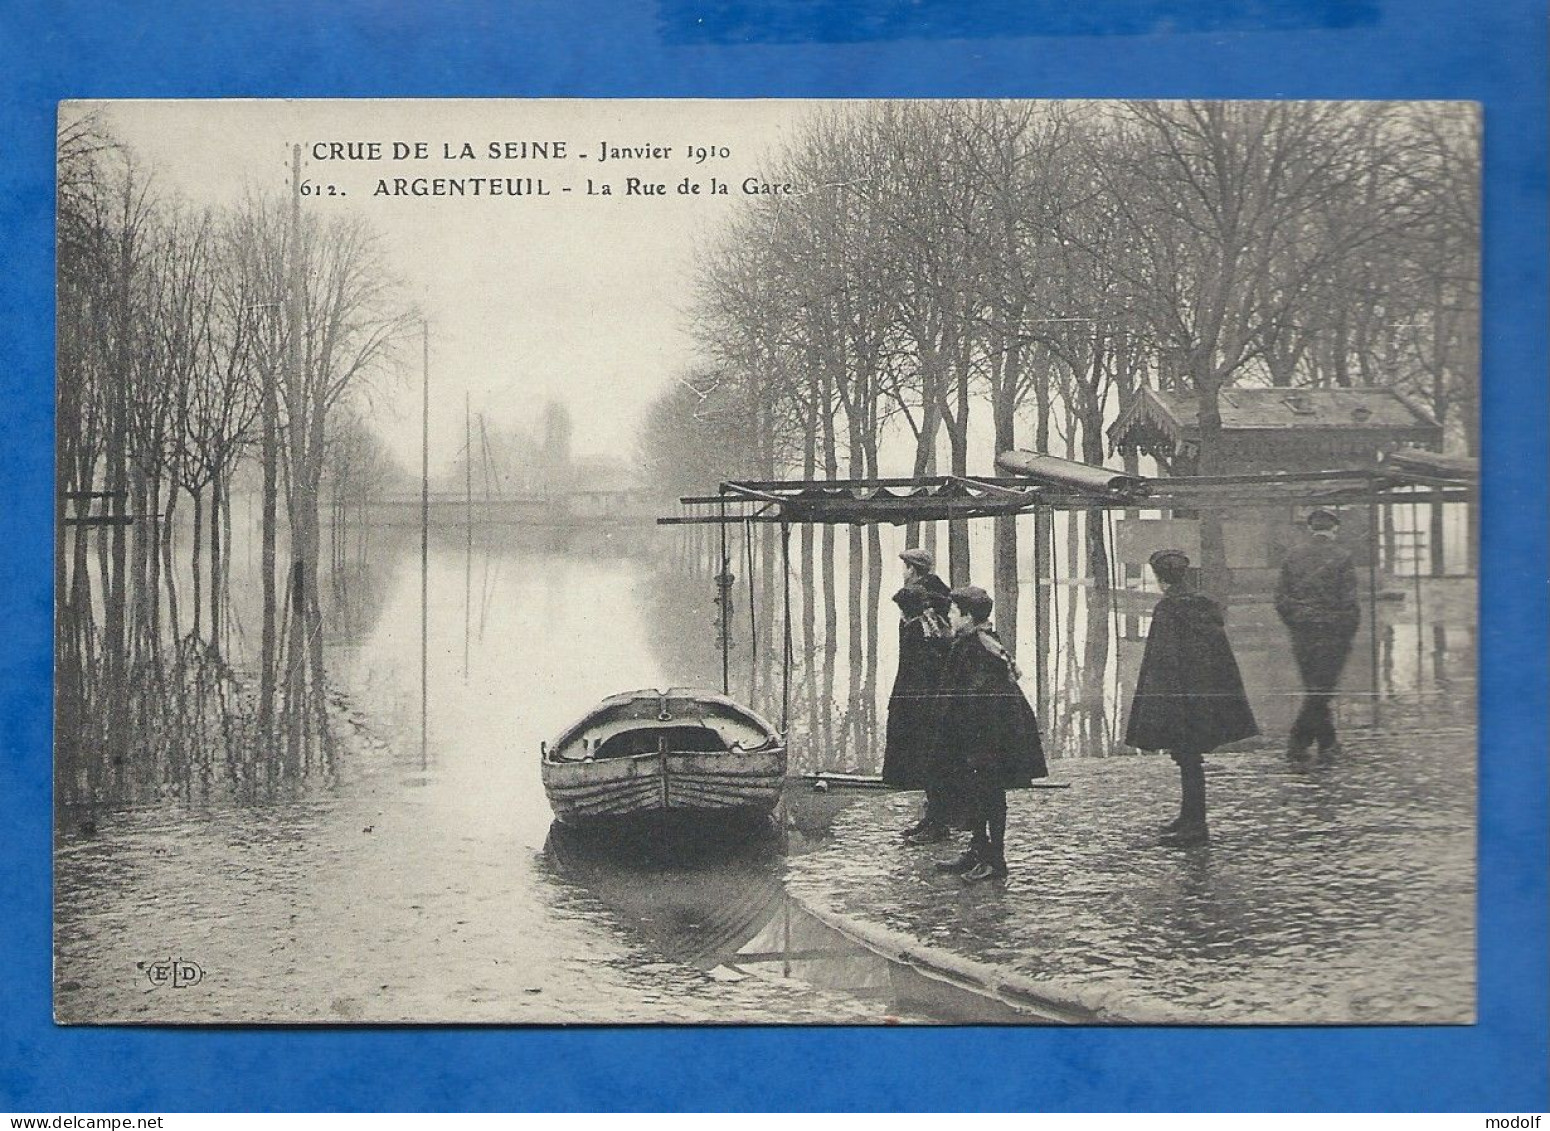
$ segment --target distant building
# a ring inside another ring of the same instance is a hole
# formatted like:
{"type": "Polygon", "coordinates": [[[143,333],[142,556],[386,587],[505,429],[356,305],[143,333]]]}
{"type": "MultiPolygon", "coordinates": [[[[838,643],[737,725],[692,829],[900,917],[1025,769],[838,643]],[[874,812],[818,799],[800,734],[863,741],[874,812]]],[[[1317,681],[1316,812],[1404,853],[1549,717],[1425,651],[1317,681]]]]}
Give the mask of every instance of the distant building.
{"type": "Polygon", "coordinates": [[[539,455],[538,492],[544,499],[567,495],[573,487],[575,470],[571,451],[572,423],[570,413],[563,403],[551,401],[545,407],[542,420],[542,440],[539,455]]]}
{"type": "MultiPolygon", "coordinates": [[[[1345,470],[1373,466],[1381,457],[1403,447],[1440,445],[1443,430],[1427,410],[1391,389],[1301,389],[1276,387],[1224,389],[1219,400],[1222,421],[1220,471],[1224,476],[1345,470]]],[[[1113,450],[1153,457],[1164,475],[1189,476],[1197,473],[1200,434],[1196,394],[1143,388],[1131,400],[1107,431],[1113,450]]],[[[1299,507],[1232,508],[1223,524],[1231,592],[1242,595],[1268,592],[1286,549],[1301,536],[1299,507]]],[[[1179,514],[1168,519],[1127,523],[1124,562],[1138,572],[1153,542],[1183,543],[1182,548],[1198,554],[1198,532],[1192,515],[1179,514]]],[[[1370,547],[1365,506],[1344,516],[1346,538],[1364,562],[1370,547]]]]}
{"type": "MultiPolygon", "coordinates": [[[[1218,394],[1222,424],[1222,469],[1225,474],[1346,469],[1374,464],[1379,455],[1403,446],[1434,447],[1442,442],[1442,428],[1427,410],[1391,389],[1229,388],[1218,394]]],[[[1107,431],[1114,451],[1133,450],[1155,458],[1166,475],[1194,475],[1199,443],[1198,404],[1196,394],[1143,388],[1131,400],[1107,431]]]]}

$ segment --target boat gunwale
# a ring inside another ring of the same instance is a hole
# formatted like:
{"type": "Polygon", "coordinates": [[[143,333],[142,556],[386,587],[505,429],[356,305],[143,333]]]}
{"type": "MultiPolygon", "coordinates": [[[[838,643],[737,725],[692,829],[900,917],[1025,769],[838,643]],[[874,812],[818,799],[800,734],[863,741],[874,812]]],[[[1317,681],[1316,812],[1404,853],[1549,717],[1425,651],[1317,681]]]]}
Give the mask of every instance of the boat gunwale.
{"type": "MultiPolygon", "coordinates": [[[[671,750],[667,753],[703,753],[713,755],[764,752],[785,748],[785,738],[775,726],[752,709],[718,692],[692,688],[670,687],[665,691],[649,688],[609,696],[579,718],[543,747],[540,760],[544,766],[559,766],[585,764],[589,759],[567,759],[554,757],[554,752],[571,744],[584,729],[606,711],[634,702],[669,699],[685,699],[724,709],[736,720],[747,724],[767,735],[766,740],[762,745],[735,750],[695,752],[671,750]]],[[[652,751],[591,762],[623,761],[640,757],[659,758],[660,752],[652,751]]]]}

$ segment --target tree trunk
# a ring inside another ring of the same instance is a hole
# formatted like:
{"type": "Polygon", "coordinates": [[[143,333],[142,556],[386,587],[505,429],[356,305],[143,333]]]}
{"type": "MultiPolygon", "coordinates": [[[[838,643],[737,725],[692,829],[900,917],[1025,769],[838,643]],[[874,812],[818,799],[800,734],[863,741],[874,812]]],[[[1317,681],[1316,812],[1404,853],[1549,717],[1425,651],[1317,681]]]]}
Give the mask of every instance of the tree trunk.
{"type": "MultiPolygon", "coordinates": [[[[1052,608],[1051,604],[1050,573],[1052,562],[1050,549],[1053,533],[1052,512],[1047,507],[1037,507],[1034,513],[1034,568],[1035,672],[1037,707],[1041,718],[1046,718],[1049,683],[1048,659],[1050,650],[1052,608]]],[[[1036,407],[1035,430],[1035,448],[1041,453],[1047,453],[1050,446],[1051,402],[1047,367],[1035,385],[1036,407]]]]}
{"type": "MultiPolygon", "coordinates": [[[[1019,593],[1017,520],[1014,515],[994,518],[994,585],[995,621],[998,631],[1009,651],[1016,655],[1018,638],[1019,593]]],[[[993,409],[996,453],[1010,451],[1015,448],[1014,406],[1009,403],[1010,397],[1004,394],[997,396],[993,409]]]]}
{"type": "MultiPolygon", "coordinates": [[[[868,769],[880,771],[880,736],[877,732],[877,686],[878,682],[881,591],[883,580],[882,550],[879,526],[874,523],[867,526],[867,576],[865,613],[866,617],[866,664],[863,688],[866,730],[873,738],[877,761],[875,766],[869,763],[868,769]]],[[[879,475],[879,462],[875,436],[867,440],[866,449],[869,473],[873,478],[879,475]]]]}
{"type": "Polygon", "coordinates": [[[143,523],[143,530],[147,540],[147,555],[145,584],[147,592],[147,645],[153,654],[159,653],[161,636],[160,567],[161,546],[164,538],[164,521],[160,513],[161,475],[159,470],[148,477],[148,502],[143,523]]]}
{"type": "MultiPolygon", "coordinates": [[[[765,635],[767,642],[761,653],[762,678],[774,716],[779,717],[783,705],[779,699],[783,684],[779,672],[787,662],[784,653],[784,641],[786,630],[784,608],[777,602],[777,575],[782,571],[777,552],[778,527],[772,525],[754,526],[760,550],[760,584],[762,620],[766,626],[765,635]]],[[[761,477],[770,480],[776,479],[773,426],[767,410],[760,431],[761,456],[759,470],[761,477]]]]}
{"type": "Polygon", "coordinates": [[[201,637],[202,621],[202,599],[203,503],[202,492],[198,487],[188,488],[192,500],[193,512],[193,522],[190,555],[193,610],[192,635],[196,640],[201,637]]]}
{"type": "Polygon", "coordinates": [[[261,553],[260,566],[262,601],[259,683],[257,726],[260,742],[266,742],[272,737],[275,704],[277,631],[276,553],[279,443],[278,436],[276,375],[271,372],[263,374],[261,458],[262,472],[261,499],[261,553]]]}
{"type": "MultiPolygon", "coordinates": [[[[925,476],[936,474],[936,444],[941,422],[940,385],[941,387],[939,356],[926,344],[922,342],[920,363],[922,410],[922,423],[916,443],[911,476],[918,480],[925,476]]],[[[906,526],[906,547],[921,547],[921,523],[911,522],[906,526]]],[[[933,523],[926,525],[926,549],[934,551],[935,532],[933,523]]]]}
{"type": "Polygon", "coordinates": [[[218,657],[221,653],[221,597],[220,586],[223,559],[222,522],[224,511],[221,505],[222,495],[222,477],[218,469],[212,475],[211,486],[209,595],[210,599],[210,638],[212,654],[218,657]]]}
{"type": "MultiPolygon", "coordinates": [[[[820,726],[817,673],[818,648],[815,605],[816,591],[814,526],[810,523],[800,525],[800,584],[802,607],[801,657],[804,689],[808,714],[807,743],[816,741],[820,726]]],[[[814,399],[805,422],[803,461],[803,478],[809,482],[816,478],[817,406],[814,399]]]]}
{"type": "MultiPolygon", "coordinates": [[[[959,476],[968,475],[968,429],[970,402],[970,390],[967,356],[959,356],[956,375],[956,415],[949,427],[952,473],[959,476]]],[[[971,562],[967,520],[958,519],[949,522],[948,532],[949,546],[949,580],[953,587],[968,585],[971,580],[971,562]]],[[[963,354],[968,352],[965,344],[963,354]]]]}
{"type": "MultiPolygon", "coordinates": [[[[826,759],[835,756],[833,716],[835,692],[835,668],[838,646],[837,632],[838,628],[834,526],[825,523],[821,529],[821,580],[824,615],[824,656],[822,670],[821,709],[826,759]]],[[[826,411],[823,415],[823,451],[825,479],[838,479],[838,460],[832,414],[826,411]]],[[[824,405],[830,403],[826,395],[824,405]]]]}
{"type": "MultiPolygon", "coordinates": [[[[218,598],[224,613],[229,603],[231,561],[233,553],[231,484],[230,476],[222,474],[221,481],[222,549],[218,598]]],[[[229,617],[223,615],[222,624],[229,626],[229,617]]],[[[224,656],[224,641],[218,641],[222,646],[222,653],[224,656]]]]}
{"type": "MultiPolygon", "coordinates": [[[[924,523],[919,545],[931,555],[934,562],[938,560],[938,532],[939,523],[935,520],[924,523]]],[[[938,457],[934,443],[928,455],[925,473],[927,477],[936,478],[938,471],[938,457]]]]}
{"type": "Polygon", "coordinates": [[[140,464],[135,464],[131,471],[131,488],[132,512],[138,520],[132,529],[130,599],[130,622],[127,630],[130,655],[137,658],[145,654],[150,630],[148,603],[150,596],[147,581],[154,525],[147,517],[151,512],[148,478],[140,464]]]}
{"type": "MultiPolygon", "coordinates": [[[[1222,425],[1219,400],[1220,384],[1215,378],[1196,372],[1194,384],[1198,395],[1200,439],[1198,457],[1198,475],[1222,475],[1222,425]]],[[[1227,565],[1222,512],[1216,508],[1202,508],[1199,520],[1202,579],[1204,591],[1223,602],[1230,596],[1231,586],[1227,565]]]]}
{"type": "MultiPolygon", "coordinates": [[[[863,530],[859,525],[847,525],[848,558],[847,581],[848,619],[847,646],[847,695],[850,745],[853,759],[863,756],[865,736],[862,727],[861,692],[864,661],[863,643],[865,631],[864,619],[867,612],[863,603],[863,584],[865,572],[863,557],[863,530]]],[[[862,441],[858,425],[852,424],[850,428],[850,474],[853,479],[865,478],[866,472],[862,441]]]]}
{"type": "MultiPolygon", "coordinates": [[[[1447,380],[1448,370],[1447,360],[1448,336],[1445,327],[1444,301],[1439,277],[1436,294],[1433,318],[1432,375],[1432,396],[1434,416],[1445,435],[1451,406],[1447,380]]],[[[1429,532],[1428,541],[1430,574],[1435,577],[1445,574],[1445,542],[1444,505],[1433,501],[1429,506],[1429,532]]],[[[1433,447],[1440,452],[1444,447],[1444,442],[1440,439],[1433,447]]]]}
{"type": "Polygon", "coordinates": [[[181,619],[177,601],[175,564],[174,560],[175,538],[175,512],[179,490],[174,479],[168,481],[167,511],[165,525],[167,533],[162,545],[162,573],[166,586],[169,627],[169,639],[175,644],[181,637],[181,619]]]}
{"type": "Polygon", "coordinates": [[[103,702],[109,764],[122,764],[127,751],[128,729],[125,716],[127,658],[125,645],[126,579],[126,443],[128,436],[127,392],[134,360],[131,339],[135,323],[131,303],[131,279],[133,266],[129,187],[125,188],[124,227],[120,237],[117,286],[117,331],[114,370],[109,379],[106,443],[106,486],[110,493],[108,509],[114,519],[105,540],[110,543],[110,567],[104,570],[104,638],[106,694],[103,702]]]}
{"type": "MultiPolygon", "coordinates": [[[[1111,564],[1106,537],[1106,511],[1093,506],[1085,512],[1087,567],[1091,580],[1086,620],[1084,708],[1088,754],[1107,754],[1105,689],[1109,663],[1112,608],[1111,564]]],[[[1082,419],[1083,461],[1101,467],[1104,457],[1101,407],[1093,397],[1085,404],[1082,419]]],[[[1094,380],[1103,363],[1101,338],[1093,360],[1094,380]]]]}

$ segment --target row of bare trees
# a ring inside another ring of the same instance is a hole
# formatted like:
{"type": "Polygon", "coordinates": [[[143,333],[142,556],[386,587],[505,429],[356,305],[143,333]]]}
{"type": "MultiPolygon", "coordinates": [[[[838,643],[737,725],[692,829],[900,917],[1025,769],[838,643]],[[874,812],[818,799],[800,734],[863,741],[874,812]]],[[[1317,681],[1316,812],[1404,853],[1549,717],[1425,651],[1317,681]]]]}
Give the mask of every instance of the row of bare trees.
{"type": "MultiPolygon", "coordinates": [[[[970,471],[970,416],[987,412],[995,451],[1021,445],[1103,463],[1105,424],[1139,384],[1193,390],[1200,400],[1200,473],[1218,469],[1221,390],[1235,383],[1396,386],[1430,404],[1454,444],[1474,454],[1478,441],[1479,118],[1472,108],[1453,104],[1253,103],[886,103],[819,109],[771,164],[767,179],[802,185],[802,195],[753,200],[703,259],[695,315],[705,363],[659,404],[645,455],[663,482],[712,483],[733,473],[827,478],[970,471]],[[913,458],[883,466],[890,434],[912,442],[913,458]]],[[[996,597],[1015,623],[1016,524],[1005,519],[996,532],[996,597]]],[[[960,522],[949,526],[948,570],[956,583],[969,577],[969,544],[960,522]]],[[[1088,531],[1086,571],[1106,576],[1102,538],[1088,531]]],[[[1206,531],[1206,567],[1223,553],[1206,531]]]]}
{"type": "Polygon", "coordinates": [[[364,490],[386,463],[381,444],[361,420],[372,383],[392,372],[396,344],[412,327],[372,231],[362,223],[303,215],[298,200],[254,196],[229,209],[197,208],[158,193],[153,177],[94,115],[63,122],[59,139],[59,189],[57,425],[61,531],[56,562],[62,737],[89,741],[97,729],[113,765],[122,764],[130,734],[122,716],[139,667],[160,662],[164,643],[226,670],[234,659],[257,679],[256,734],[272,741],[277,718],[290,719],[288,753],[298,758],[306,733],[297,704],[323,702],[318,580],[322,500],[330,479],[336,520],[343,490],[364,490]],[[256,491],[261,510],[262,588],[258,655],[234,655],[228,596],[234,485],[256,491]],[[179,581],[189,585],[184,609],[179,608],[179,581]],[[173,561],[180,540],[186,547],[186,563],[173,561]]]}

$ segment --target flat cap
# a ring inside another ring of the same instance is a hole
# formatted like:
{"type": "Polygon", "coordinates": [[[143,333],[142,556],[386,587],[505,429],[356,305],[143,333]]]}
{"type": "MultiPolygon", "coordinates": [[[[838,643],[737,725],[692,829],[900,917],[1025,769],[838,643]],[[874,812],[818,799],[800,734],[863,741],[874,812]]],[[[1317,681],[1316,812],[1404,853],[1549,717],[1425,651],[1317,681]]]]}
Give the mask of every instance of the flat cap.
{"type": "Polygon", "coordinates": [[[950,596],[953,603],[974,619],[982,621],[990,617],[994,603],[990,595],[978,586],[966,586],[951,590],[950,596]]]}
{"type": "Polygon", "coordinates": [[[1338,514],[1325,508],[1319,507],[1310,512],[1307,516],[1306,521],[1309,527],[1316,530],[1333,529],[1341,525],[1338,514]]]}
{"type": "Polygon", "coordinates": [[[924,573],[931,573],[934,568],[934,558],[928,550],[918,547],[911,547],[899,554],[899,558],[905,562],[915,567],[924,573]]]}
{"type": "Polygon", "coordinates": [[[1183,551],[1175,548],[1166,548],[1157,550],[1148,559],[1149,564],[1155,568],[1160,565],[1169,566],[1179,569],[1188,568],[1191,564],[1189,556],[1183,551]]]}

